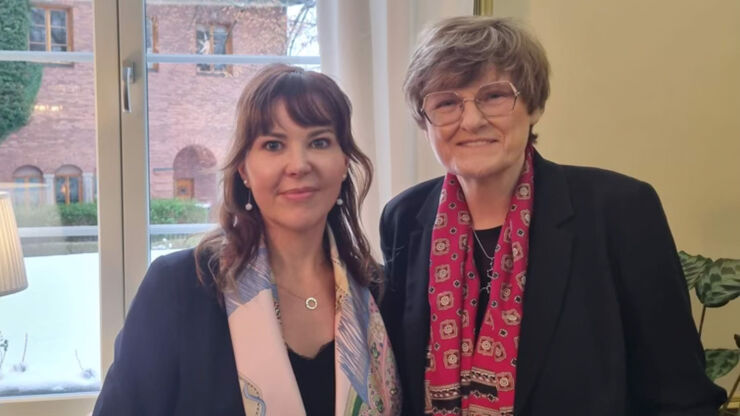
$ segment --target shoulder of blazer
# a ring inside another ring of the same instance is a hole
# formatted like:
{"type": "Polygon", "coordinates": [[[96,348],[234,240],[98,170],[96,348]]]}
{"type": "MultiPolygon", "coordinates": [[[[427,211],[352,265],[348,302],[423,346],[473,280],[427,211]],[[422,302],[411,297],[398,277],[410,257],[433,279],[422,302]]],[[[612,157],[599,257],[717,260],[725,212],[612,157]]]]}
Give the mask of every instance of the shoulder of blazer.
{"type": "Polygon", "coordinates": [[[578,206],[582,202],[590,200],[598,204],[605,204],[604,208],[609,208],[609,204],[626,200],[632,200],[646,191],[650,193],[655,192],[651,185],[646,182],[637,179],[614,171],[590,167],[561,165],[569,187],[574,206],[578,206]]]}
{"type": "Polygon", "coordinates": [[[415,185],[405,190],[390,200],[386,205],[383,211],[381,225],[397,228],[406,228],[411,226],[416,223],[421,210],[430,198],[440,193],[443,177],[438,177],[415,185]]]}
{"type": "MultiPolygon", "coordinates": [[[[217,292],[213,283],[209,281],[204,283],[200,281],[197,275],[196,267],[195,250],[191,248],[164,255],[159,257],[153,261],[147,274],[146,279],[159,281],[157,285],[167,286],[173,288],[177,288],[190,295],[201,294],[217,299],[217,292]]],[[[205,264],[205,259],[200,259],[201,264],[205,264]]]]}

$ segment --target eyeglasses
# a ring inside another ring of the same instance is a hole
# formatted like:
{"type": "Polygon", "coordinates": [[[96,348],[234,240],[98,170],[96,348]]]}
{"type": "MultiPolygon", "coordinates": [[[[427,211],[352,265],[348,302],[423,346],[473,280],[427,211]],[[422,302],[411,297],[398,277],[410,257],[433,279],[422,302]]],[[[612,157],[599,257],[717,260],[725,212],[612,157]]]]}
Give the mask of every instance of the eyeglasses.
{"type": "Polygon", "coordinates": [[[513,111],[518,97],[520,93],[513,84],[507,81],[498,81],[481,86],[473,99],[463,99],[456,91],[441,91],[428,94],[424,97],[421,110],[421,114],[434,126],[444,126],[459,122],[462,117],[465,101],[474,101],[479,111],[486,117],[491,117],[507,115],[513,111]]]}

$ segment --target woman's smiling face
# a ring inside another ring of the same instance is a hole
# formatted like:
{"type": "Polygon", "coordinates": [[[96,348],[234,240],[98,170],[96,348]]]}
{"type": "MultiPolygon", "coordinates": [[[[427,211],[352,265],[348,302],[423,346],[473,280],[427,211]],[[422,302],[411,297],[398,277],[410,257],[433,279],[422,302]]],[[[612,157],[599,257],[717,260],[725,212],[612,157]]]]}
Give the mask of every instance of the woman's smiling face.
{"type": "Polygon", "coordinates": [[[465,179],[483,180],[503,174],[507,171],[521,169],[529,136],[530,126],[536,124],[542,112],[537,109],[530,115],[522,97],[518,98],[514,107],[510,114],[491,117],[484,116],[477,107],[473,99],[481,86],[498,81],[510,81],[510,77],[492,68],[466,86],[453,90],[465,100],[463,112],[459,122],[443,126],[435,126],[426,121],[426,136],[437,158],[447,171],[465,179]]]}
{"type": "Polygon", "coordinates": [[[300,126],[291,119],[283,101],[278,101],[274,108],[275,119],[272,127],[267,134],[257,136],[238,171],[250,190],[254,201],[259,208],[267,228],[280,227],[296,232],[306,231],[315,227],[324,227],[329,212],[336,203],[340,193],[342,182],[346,178],[348,167],[348,158],[342,151],[333,126],[300,126]]]}

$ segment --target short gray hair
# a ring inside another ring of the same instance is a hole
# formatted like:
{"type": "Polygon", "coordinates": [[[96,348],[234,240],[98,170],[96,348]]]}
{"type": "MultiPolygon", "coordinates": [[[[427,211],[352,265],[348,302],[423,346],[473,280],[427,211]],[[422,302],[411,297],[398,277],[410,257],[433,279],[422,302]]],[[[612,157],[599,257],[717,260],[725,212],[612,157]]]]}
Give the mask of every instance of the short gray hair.
{"type": "Polygon", "coordinates": [[[421,128],[426,128],[421,108],[424,96],[430,92],[463,87],[482,75],[484,71],[492,65],[497,70],[509,74],[512,82],[520,92],[530,114],[539,109],[543,110],[549,94],[549,75],[550,69],[544,49],[537,39],[520,25],[511,19],[474,16],[465,16],[445,19],[426,29],[422,34],[407,71],[404,87],[405,96],[414,118],[421,128]]]}

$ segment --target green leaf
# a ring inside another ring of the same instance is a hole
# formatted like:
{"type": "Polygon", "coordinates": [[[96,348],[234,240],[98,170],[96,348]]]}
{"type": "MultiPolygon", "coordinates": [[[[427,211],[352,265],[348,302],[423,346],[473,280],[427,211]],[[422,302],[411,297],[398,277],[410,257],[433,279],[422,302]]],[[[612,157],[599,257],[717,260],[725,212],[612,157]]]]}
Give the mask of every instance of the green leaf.
{"type": "Polygon", "coordinates": [[[680,260],[687,283],[688,289],[690,290],[695,287],[696,283],[706,272],[707,267],[712,263],[712,260],[699,255],[694,256],[680,250],[679,255],[680,260]]]}
{"type": "MultiPolygon", "coordinates": [[[[0,62],[0,144],[11,133],[22,127],[27,123],[32,112],[35,99],[40,86],[42,74],[42,65],[28,62],[0,62]]],[[[0,50],[28,50],[28,38],[31,24],[29,19],[30,7],[28,0],[0,0],[0,50]]]]}
{"type": "Polygon", "coordinates": [[[695,284],[696,294],[703,305],[713,308],[723,306],[740,295],[740,260],[734,259],[717,259],[706,269],[706,273],[700,275],[695,284]]]}
{"type": "Polygon", "coordinates": [[[705,371],[708,377],[713,381],[727,374],[734,369],[740,360],[740,350],[720,349],[705,349],[706,367],[705,371]]]}

